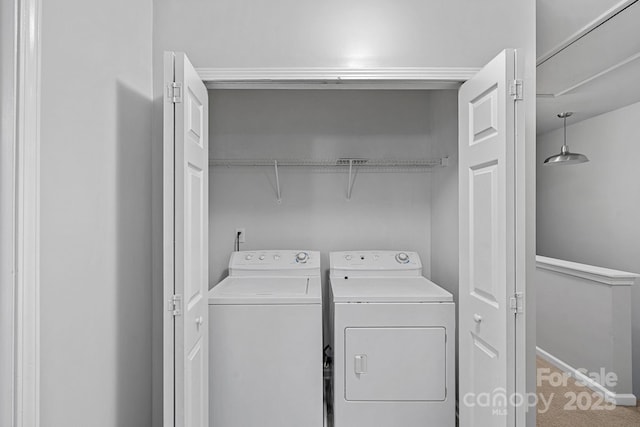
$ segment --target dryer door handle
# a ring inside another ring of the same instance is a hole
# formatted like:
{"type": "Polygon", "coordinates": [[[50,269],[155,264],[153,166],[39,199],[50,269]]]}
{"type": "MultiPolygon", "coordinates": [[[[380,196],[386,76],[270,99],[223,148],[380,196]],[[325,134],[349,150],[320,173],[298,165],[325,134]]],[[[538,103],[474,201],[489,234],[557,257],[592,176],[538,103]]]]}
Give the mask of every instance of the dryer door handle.
{"type": "Polygon", "coordinates": [[[365,354],[359,354],[354,356],[354,370],[356,375],[366,374],[367,372],[367,355],[365,354]]]}

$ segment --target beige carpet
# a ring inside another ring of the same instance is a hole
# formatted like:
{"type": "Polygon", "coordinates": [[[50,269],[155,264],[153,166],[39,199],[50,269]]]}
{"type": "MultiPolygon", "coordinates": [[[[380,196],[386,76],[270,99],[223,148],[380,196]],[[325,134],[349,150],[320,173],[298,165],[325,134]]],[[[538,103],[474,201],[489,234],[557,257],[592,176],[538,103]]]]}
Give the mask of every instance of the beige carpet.
{"type": "MultiPolygon", "coordinates": [[[[605,409],[612,406],[604,402],[599,403],[600,399],[588,388],[576,385],[574,380],[568,378],[566,385],[552,386],[548,380],[538,385],[538,395],[542,394],[542,398],[538,402],[537,427],[640,427],[640,407],[616,407],[612,409],[605,409]],[[548,402],[548,407],[543,401],[548,402]]],[[[558,369],[544,360],[538,357],[537,364],[538,369],[547,368],[553,372],[560,373],[558,369]]]]}

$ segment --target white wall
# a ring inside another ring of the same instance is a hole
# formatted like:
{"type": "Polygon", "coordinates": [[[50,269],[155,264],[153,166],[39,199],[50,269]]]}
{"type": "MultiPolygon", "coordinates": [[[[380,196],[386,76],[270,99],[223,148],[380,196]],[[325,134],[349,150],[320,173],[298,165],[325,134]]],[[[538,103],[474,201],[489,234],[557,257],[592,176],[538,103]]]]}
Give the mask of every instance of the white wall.
{"type": "MultiPolygon", "coordinates": [[[[547,157],[559,151],[562,141],[562,129],[538,136],[537,215],[537,252],[541,255],[632,272],[640,273],[640,179],[638,173],[638,162],[640,158],[640,132],[638,125],[640,118],[640,102],[627,107],[568,126],[567,135],[569,145],[572,150],[587,155],[591,161],[581,165],[558,167],[544,167],[541,162],[547,157]]],[[[640,392],[640,286],[636,285],[632,291],[633,329],[634,392],[637,396],[640,392]]]]}
{"type": "MultiPolygon", "coordinates": [[[[346,200],[347,169],[336,171],[280,168],[282,204],[276,204],[274,168],[237,168],[211,167],[210,200],[210,278],[212,287],[225,275],[230,253],[233,249],[235,227],[246,227],[247,241],[241,249],[304,248],[322,251],[325,279],[328,268],[328,252],[333,250],[370,249],[417,250],[422,257],[425,275],[431,276],[431,191],[432,173],[416,172],[361,172],[356,176],[351,201],[346,200]]],[[[440,155],[455,155],[457,116],[439,122],[433,117],[442,106],[433,102],[436,93],[445,107],[458,97],[455,91],[422,92],[418,91],[289,91],[210,91],[210,156],[218,158],[334,159],[344,157],[406,159],[431,157],[436,145],[440,155]]],[[[458,283],[450,283],[450,289],[458,283]]]]}
{"type": "Polygon", "coordinates": [[[494,0],[487,2],[468,0],[405,0],[400,3],[391,0],[315,1],[311,0],[229,1],[224,0],[191,2],[187,8],[184,2],[176,0],[159,0],[155,2],[156,48],[186,51],[196,67],[307,67],[462,66],[482,66],[505,47],[533,47],[535,35],[532,24],[535,18],[534,2],[529,0],[494,0]]]}
{"type": "Polygon", "coordinates": [[[556,272],[538,266],[536,280],[538,294],[537,303],[537,345],[547,353],[576,369],[585,369],[589,372],[614,372],[618,377],[615,384],[606,384],[604,377],[597,380],[606,388],[618,394],[628,394],[632,393],[631,315],[632,311],[630,302],[631,292],[630,286],[612,285],[580,277],[582,270],[556,272]]]}
{"type": "Polygon", "coordinates": [[[46,427],[89,426],[134,427],[151,425],[151,176],[152,4],[150,0],[61,0],[43,3],[42,20],[41,207],[41,426],[46,427]]]}
{"type": "Polygon", "coordinates": [[[561,1],[553,0],[536,0],[539,31],[537,35],[537,55],[541,56],[549,52],[584,28],[588,24],[595,20],[606,11],[621,3],[621,0],[565,0],[561,1]]]}

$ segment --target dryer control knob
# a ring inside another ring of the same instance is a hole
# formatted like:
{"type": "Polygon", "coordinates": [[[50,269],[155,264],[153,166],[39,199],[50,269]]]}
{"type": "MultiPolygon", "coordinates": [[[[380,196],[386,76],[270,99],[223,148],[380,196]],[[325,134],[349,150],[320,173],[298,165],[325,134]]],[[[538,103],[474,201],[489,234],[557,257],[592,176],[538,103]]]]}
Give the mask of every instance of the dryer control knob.
{"type": "Polygon", "coordinates": [[[296,262],[301,263],[305,263],[308,261],[309,255],[305,252],[300,252],[296,254],[296,262]]]}
{"type": "Polygon", "coordinates": [[[264,255],[260,255],[259,258],[259,260],[264,260],[265,258],[265,256],[264,255]]]}
{"type": "Polygon", "coordinates": [[[409,256],[408,254],[404,252],[399,252],[401,253],[396,254],[395,258],[398,263],[405,264],[409,262],[409,256]]]}
{"type": "Polygon", "coordinates": [[[250,254],[249,254],[245,256],[246,261],[247,260],[250,260],[254,257],[250,254]]]}
{"type": "Polygon", "coordinates": [[[352,260],[352,255],[347,255],[346,254],[345,259],[348,261],[352,260]]]}

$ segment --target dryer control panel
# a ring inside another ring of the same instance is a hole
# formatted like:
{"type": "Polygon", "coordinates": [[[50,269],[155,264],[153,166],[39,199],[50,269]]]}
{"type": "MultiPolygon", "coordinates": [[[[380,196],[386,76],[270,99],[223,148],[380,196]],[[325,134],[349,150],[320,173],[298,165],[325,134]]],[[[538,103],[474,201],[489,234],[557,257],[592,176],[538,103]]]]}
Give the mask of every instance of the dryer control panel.
{"type": "Polygon", "coordinates": [[[330,252],[330,267],[331,275],[342,276],[383,276],[387,275],[392,276],[420,276],[422,273],[422,265],[418,253],[409,251],[346,251],[342,252],[330,252]]]}

